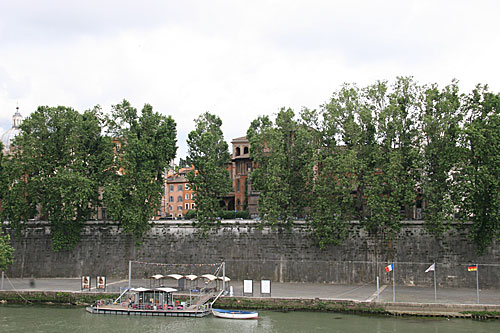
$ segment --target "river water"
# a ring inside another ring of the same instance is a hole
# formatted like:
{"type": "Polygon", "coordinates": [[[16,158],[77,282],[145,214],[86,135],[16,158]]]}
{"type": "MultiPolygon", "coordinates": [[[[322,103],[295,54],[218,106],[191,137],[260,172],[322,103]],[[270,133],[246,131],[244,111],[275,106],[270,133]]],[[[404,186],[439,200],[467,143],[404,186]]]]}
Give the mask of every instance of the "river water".
{"type": "Polygon", "coordinates": [[[85,332],[207,332],[228,332],[232,333],[245,332],[418,332],[454,332],[500,332],[500,321],[480,321],[464,319],[454,319],[432,318],[428,319],[401,317],[347,315],[334,313],[292,312],[287,313],[264,311],[259,312],[259,319],[244,321],[219,319],[211,316],[203,318],[183,318],[97,315],[88,313],[82,308],[65,308],[50,306],[20,306],[2,305],[0,309],[0,333],[17,332],[70,332],[74,333],[85,332]]]}

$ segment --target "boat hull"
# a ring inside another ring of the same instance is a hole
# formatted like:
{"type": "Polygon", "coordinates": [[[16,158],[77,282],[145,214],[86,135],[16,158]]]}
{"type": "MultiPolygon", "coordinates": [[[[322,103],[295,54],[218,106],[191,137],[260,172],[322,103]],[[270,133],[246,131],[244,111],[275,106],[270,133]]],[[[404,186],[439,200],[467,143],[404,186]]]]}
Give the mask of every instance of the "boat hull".
{"type": "Polygon", "coordinates": [[[250,311],[244,311],[228,310],[216,309],[212,309],[212,312],[215,317],[226,319],[258,319],[258,312],[250,311]]]}

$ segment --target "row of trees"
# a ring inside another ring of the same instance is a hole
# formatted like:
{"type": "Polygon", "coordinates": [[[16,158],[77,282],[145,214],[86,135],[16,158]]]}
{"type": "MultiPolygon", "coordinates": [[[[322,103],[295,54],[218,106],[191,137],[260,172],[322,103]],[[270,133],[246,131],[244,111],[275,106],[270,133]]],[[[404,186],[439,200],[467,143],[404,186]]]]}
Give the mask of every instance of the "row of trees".
{"type": "Polygon", "coordinates": [[[125,100],[120,104],[114,105],[110,116],[103,115],[99,106],[82,114],[69,107],[40,107],[22,122],[20,134],[13,141],[17,148],[13,154],[0,160],[0,175],[2,179],[0,193],[2,220],[8,220],[17,229],[21,229],[27,219],[39,216],[50,222],[52,243],[55,250],[72,248],[79,240],[82,224],[96,214],[98,207],[107,207],[108,216],[120,222],[124,230],[136,236],[138,240],[147,229],[149,219],[156,214],[161,199],[162,187],[162,175],[167,164],[176,155],[176,124],[172,118],[153,111],[151,106],[146,104],[140,113],[125,100]]]}
{"type": "Polygon", "coordinates": [[[345,85],[319,110],[302,109],[297,118],[292,109],[282,109],[273,121],[267,116],[260,117],[252,122],[247,134],[251,144],[251,157],[260,166],[251,174],[254,189],[260,190],[259,209],[264,219],[275,225],[289,225],[297,217],[305,218],[321,246],[341,243],[346,235],[349,220],[357,220],[370,231],[380,231],[391,234],[399,230],[401,222],[417,203],[424,203],[423,217],[429,230],[438,235],[451,227],[451,222],[457,220],[470,223],[470,234],[478,246],[479,251],[483,251],[500,232],[500,95],[489,92],[486,86],[479,85],[470,94],[460,94],[456,81],[441,89],[436,85],[419,85],[411,78],[398,78],[393,85],[381,81],[360,89],[355,85],[345,85]]]}
{"type": "MultiPolygon", "coordinates": [[[[119,222],[124,231],[134,235],[137,243],[150,227],[149,221],[160,209],[165,171],[176,154],[176,124],[172,118],[153,111],[147,103],[140,112],[125,100],[121,103],[113,106],[110,114],[105,115],[98,106],[81,114],[70,107],[40,107],[21,123],[21,132],[13,143],[16,147],[13,154],[6,156],[0,154],[0,219],[9,221],[15,229],[20,230],[28,219],[39,216],[50,223],[52,244],[55,250],[71,249],[79,240],[83,223],[96,215],[99,207],[104,207],[107,217],[119,222]]],[[[232,189],[231,180],[225,167],[230,160],[228,146],[223,137],[220,118],[207,112],[195,120],[196,128],[188,135],[189,155],[187,163],[194,165],[196,172],[192,172],[187,176],[196,193],[195,200],[199,225],[205,231],[215,224],[220,208],[218,200],[232,189]]],[[[1,240],[5,245],[8,240],[5,235],[1,240]]]]}
{"type": "MultiPolygon", "coordinates": [[[[482,251],[500,234],[500,130],[500,96],[488,91],[487,86],[477,86],[470,94],[460,94],[456,81],[441,89],[436,85],[419,85],[410,78],[398,78],[394,84],[379,82],[363,88],[346,84],[319,110],[302,109],[297,116],[292,109],[282,109],[274,119],[263,115],[252,122],[247,133],[251,146],[251,157],[258,166],[251,175],[252,187],[259,191],[259,210],[263,221],[275,226],[291,226],[295,218],[304,218],[321,246],[341,243],[347,234],[349,221],[357,220],[371,232],[397,233],[406,214],[417,204],[424,203],[423,217],[429,230],[438,235],[450,228],[453,220],[470,222],[471,236],[482,251]]],[[[95,214],[97,207],[106,206],[108,217],[120,222],[124,230],[134,235],[138,241],[149,227],[148,221],[159,211],[165,167],[176,154],[176,124],[172,118],[153,111],[151,105],[145,105],[140,112],[124,100],[121,104],[113,105],[111,114],[105,115],[98,106],[82,114],[68,107],[40,107],[23,122],[20,134],[13,143],[19,148],[9,157],[0,156],[0,199],[2,203],[1,217],[19,229],[27,219],[38,215],[50,222],[54,249],[71,248],[78,242],[82,223],[95,214]]],[[[189,155],[185,163],[195,166],[188,178],[195,193],[198,225],[205,231],[217,224],[220,198],[231,190],[231,181],[226,168],[230,155],[222,134],[220,118],[207,112],[195,119],[195,129],[188,136],[189,155]]]]}

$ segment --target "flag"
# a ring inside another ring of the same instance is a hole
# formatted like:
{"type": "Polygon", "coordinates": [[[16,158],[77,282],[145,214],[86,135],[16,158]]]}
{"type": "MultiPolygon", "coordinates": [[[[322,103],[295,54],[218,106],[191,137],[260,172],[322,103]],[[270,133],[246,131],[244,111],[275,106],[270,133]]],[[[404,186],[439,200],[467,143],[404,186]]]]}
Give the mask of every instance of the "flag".
{"type": "Polygon", "coordinates": [[[394,267],[393,268],[393,264],[391,264],[385,267],[386,272],[388,272],[392,271],[394,267]]]}
{"type": "Polygon", "coordinates": [[[433,264],[427,268],[425,272],[435,271],[435,263],[433,264]]]}
{"type": "Polygon", "coordinates": [[[472,265],[474,266],[468,266],[468,270],[469,272],[472,271],[477,271],[477,265],[472,265]]]}

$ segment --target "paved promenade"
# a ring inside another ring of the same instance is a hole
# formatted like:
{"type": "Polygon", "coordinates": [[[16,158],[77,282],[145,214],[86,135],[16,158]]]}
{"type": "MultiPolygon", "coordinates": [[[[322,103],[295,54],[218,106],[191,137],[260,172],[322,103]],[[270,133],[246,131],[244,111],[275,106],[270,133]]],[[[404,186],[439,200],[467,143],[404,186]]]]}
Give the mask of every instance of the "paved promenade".
{"type": "MultiPolygon", "coordinates": [[[[301,283],[284,283],[272,282],[271,289],[271,298],[290,298],[313,299],[317,298],[331,300],[373,301],[377,302],[377,292],[376,285],[344,285],[301,283]]],[[[395,302],[410,303],[470,304],[477,304],[476,289],[461,289],[437,288],[437,303],[434,299],[434,288],[396,286],[395,302]]],[[[23,279],[15,278],[10,279],[5,278],[3,284],[3,290],[34,291],[48,291],[81,292],[80,278],[23,279]]],[[[480,290],[479,295],[480,304],[500,305],[500,290],[480,290]]],[[[117,292],[128,286],[128,280],[112,279],[107,281],[107,292],[117,292]]],[[[380,285],[380,302],[393,302],[393,292],[392,285],[380,285]]],[[[243,281],[231,281],[229,285],[233,286],[234,296],[242,296],[243,281]]],[[[152,285],[150,280],[132,280],[132,288],[141,286],[148,287],[152,285]]],[[[260,282],[255,280],[253,285],[254,291],[253,297],[260,297],[260,282]]],[[[176,288],[177,284],[175,280],[165,280],[165,285],[176,288]]],[[[95,288],[95,281],[93,278],[91,292],[98,292],[95,288]]],[[[196,288],[196,284],[191,286],[188,282],[185,289],[196,288]]],[[[198,286],[204,285],[200,280],[198,286]]],[[[153,286],[158,286],[157,281],[153,286]]]]}

